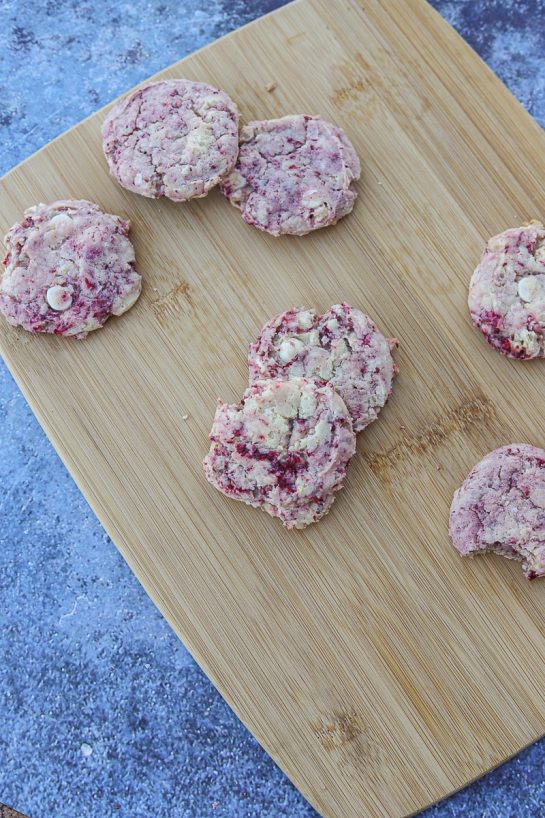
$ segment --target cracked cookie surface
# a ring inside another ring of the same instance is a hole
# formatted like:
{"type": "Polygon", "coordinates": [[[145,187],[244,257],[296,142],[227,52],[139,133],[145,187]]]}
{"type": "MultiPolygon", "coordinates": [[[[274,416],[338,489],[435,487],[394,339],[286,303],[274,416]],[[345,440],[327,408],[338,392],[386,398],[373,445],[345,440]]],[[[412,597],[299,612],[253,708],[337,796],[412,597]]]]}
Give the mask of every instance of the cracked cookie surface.
{"type": "Polygon", "coordinates": [[[288,380],[263,380],[250,384],[238,406],[219,402],[210,435],[211,448],[204,462],[206,476],[215,487],[228,496],[264,510],[282,521],[287,528],[303,528],[321,518],[330,508],[336,491],[340,489],[350,460],[355,451],[355,438],[349,413],[343,401],[331,387],[303,378],[288,380]]]}
{"type": "Polygon", "coordinates": [[[51,204],[40,204],[25,211],[23,221],[14,225],[5,238],[7,253],[4,260],[5,270],[0,281],[0,309],[10,324],[21,327],[33,333],[50,333],[84,338],[88,332],[101,328],[110,315],[120,315],[132,307],[141,292],[141,276],[136,272],[134,250],[128,236],[130,222],[118,216],[104,213],[98,205],[87,201],[59,201],[51,204]]]}
{"type": "Polygon", "coordinates": [[[472,470],[462,485],[454,494],[450,515],[450,534],[453,544],[463,557],[490,552],[521,562],[525,578],[532,579],[545,575],[545,450],[526,444],[513,444],[496,449],[485,456],[472,470]]]}
{"type": "Polygon", "coordinates": [[[545,356],[545,227],[540,222],[534,221],[522,227],[510,229],[491,238],[488,242],[470,282],[468,303],[473,323],[479,328],[491,345],[501,353],[512,358],[529,359],[545,356]]]}
{"type": "Polygon", "coordinates": [[[102,130],[103,148],[112,175],[123,187],[147,197],[156,198],[163,196],[178,202],[204,196],[233,168],[238,154],[238,112],[234,103],[225,92],[204,83],[185,80],[168,80],[149,84],[134,91],[114,105],[105,120],[102,130]]]}
{"type": "Polygon", "coordinates": [[[221,184],[221,190],[231,203],[241,210],[243,219],[248,223],[275,236],[283,234],[304,235],[316,229],[334,224],[352,210],[357,194],[351,183],[360,177],[360,162],[352,145],[342,130],[318,116],[292,115],[277,119],[251,122],[241,129],[239,156],[235,168],[221,184]]]}
{"type": "Polygon", "coordinates": [[[263,328],[257,341],[250,346],[248,362],[250,382],[265,378],[283,378],[304,377],[330,384],[341,396],[351,414],[354,432],[361,431],[375,419],[391,394],[393,378],[396,370],[391,351],[397,341],[384,338],[367,314],[343,303],[332,306],[324,315],[317,314],[315,310],[301,307],[291,309],[272,318],[263,328]]]}

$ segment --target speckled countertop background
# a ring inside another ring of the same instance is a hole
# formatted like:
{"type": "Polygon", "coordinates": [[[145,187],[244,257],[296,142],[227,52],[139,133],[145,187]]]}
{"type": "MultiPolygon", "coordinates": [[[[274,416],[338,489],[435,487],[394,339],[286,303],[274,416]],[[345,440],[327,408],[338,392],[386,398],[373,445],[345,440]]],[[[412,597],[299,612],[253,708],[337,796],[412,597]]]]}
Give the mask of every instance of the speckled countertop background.
{"type": "MultiPolygon", "coordinates": [[[[242,726],[152,605],[79,493],[3,365],[0,371],[0,800],[35,818],[286,818],[310,818],[316,814],[242,726]]],[[[0,172],[6,171],[67,128],[146,77],[223,34],[282,4],[277,0],[0,0],[0,172]]],[[[545,0],[434,0],[433,5],[450,21],[491,66],[541,124],[545,124],[545,0]]],[[[426,818],[527,818],[545,815],[545,740],[459,794],[426,812],[426,818]]]]}

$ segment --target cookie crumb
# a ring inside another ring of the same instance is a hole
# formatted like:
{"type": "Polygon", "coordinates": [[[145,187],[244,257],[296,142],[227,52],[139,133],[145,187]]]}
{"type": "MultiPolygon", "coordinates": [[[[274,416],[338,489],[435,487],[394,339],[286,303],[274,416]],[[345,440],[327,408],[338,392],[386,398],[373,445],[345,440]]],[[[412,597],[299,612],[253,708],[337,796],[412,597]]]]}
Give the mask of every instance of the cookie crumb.
{"type": "Polygon", "coordinates": [[[277,87],[277,81],[274,80],[270,82],[265,86],[267,92],[273,92],[277,87]]]}
{"type": "Polygon", "coordinates": [[[436,465],[436,470],[439,471],[442,469],[442,466],[439,464],[436,465]]]}
{"type": "Polygon", "coordinates": [[[406,430],[406,426],[403,424],[401,424],[399,428],[400,428],[401,431],[405,431],[406,430]]]}
{"type": "Polygon", "coordinates": [[[182,416],[182,420],[185,421],[187,421],[189,417],[189,416],[190,415],[186,414],[182,416]]]}

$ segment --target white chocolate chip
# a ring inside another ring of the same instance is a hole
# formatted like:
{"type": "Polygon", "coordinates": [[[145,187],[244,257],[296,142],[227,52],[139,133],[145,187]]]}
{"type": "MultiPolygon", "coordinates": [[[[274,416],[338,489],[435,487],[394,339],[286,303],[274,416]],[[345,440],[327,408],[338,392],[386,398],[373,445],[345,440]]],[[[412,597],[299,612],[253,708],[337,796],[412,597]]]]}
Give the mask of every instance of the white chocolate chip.
{"type": "Polygon", "coordinates": [[[338,341],[335,347],[335,358],[339,359],[343,357],[349,351],[349,347],[345,338],[338,338],[338,341]]]}
{"type": "Polygon", "coordinates": [[[526,302],[534,301],[545,295],[544,283],[541,276],[528,276],[521,279],[518,284],[518,293],[521,299],[526,302]]]}
{"type": "Polygon", "coordinates": [[[298,314],[297,321],[299,328],[304,329],[309,329],[312,325],[314,316],[311,311],[303,311],[298,314]]]}
{"type": "Polygon", "coordinates": [[[137,173],[134,178],[134,184],[135,186],[139,186],[141,185],[143,181],[143,177],[141,173],[137,173]]]}
{"type": "Polygon", "coordinates": [[[326,325],[329,330],[334,331],[338,329],[338,322],[336,318],[331,318],[333,319],[328,320],[326,325]]]}
{"type": "Polygon", "coordinates": [[[45,234],[47,242],[50,247],[56,247],[72,234],[75,228],[75,224],[72,218],[64,212],[62,212],[55,215],[48,223],[45,234]]]}
{"type": "Polygon", "coordinates": [[[59,285],[54,285],[47,290],[46,297],[47,302],[51,308],[57,311],[63,311],[69,308],[72,303],[72,297],[69,291],[59,285]]]}
{"type": "Polygon", "coordinates": [[[304,344],[296,338],[289,338],[284,340],[280,346],[278,354],[279,358],[283,363],[287,363],[299,354],[304,348],[304,344]]]}
{"type": "Polygon", "coordinates": [[[58,228],[59,226],[68,227],[73,227],[73,221],[69,215],[64,212],[60,212],[51,219],[49,223],[52,227],[58,228]]]}
{"type": "Polygon", "coordinates": [[[329,207],[324,203],[313,209],[313,217],[315,222],[320,222],[326,220],[329,215],[329,207]]]}

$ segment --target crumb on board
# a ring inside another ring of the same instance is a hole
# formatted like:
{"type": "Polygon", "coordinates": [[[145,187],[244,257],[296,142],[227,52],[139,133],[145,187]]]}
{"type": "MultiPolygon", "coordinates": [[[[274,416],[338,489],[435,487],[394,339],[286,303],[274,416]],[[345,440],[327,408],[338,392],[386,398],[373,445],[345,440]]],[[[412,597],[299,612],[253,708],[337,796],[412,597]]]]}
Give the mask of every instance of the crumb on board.
{"type": "Polygon", "coordinates": [[[442,470],[440,469],[442,468],[440,464],[437,464],[436,466],[436,470],[438,471],[442,470]]]}
{"type": "Polygon", "coordinates": [[[189,415],[188,414],[184,414],[183,416],[182,414],[182,419],[183,421],[187,421],[189,417],[189,415]]]}
{"type": "Polygon", "coordinates": [[[406,430],[406,426],[403,424],[401,424],[399,428],[400,428],[401,431],[405,431],[406,430]]]}
{"type": "Polygon", "coordinates": [[[267,92],[273,92],[277,87],[277,81],[273,80],[268,83],[265,87],[267,92]]]}

